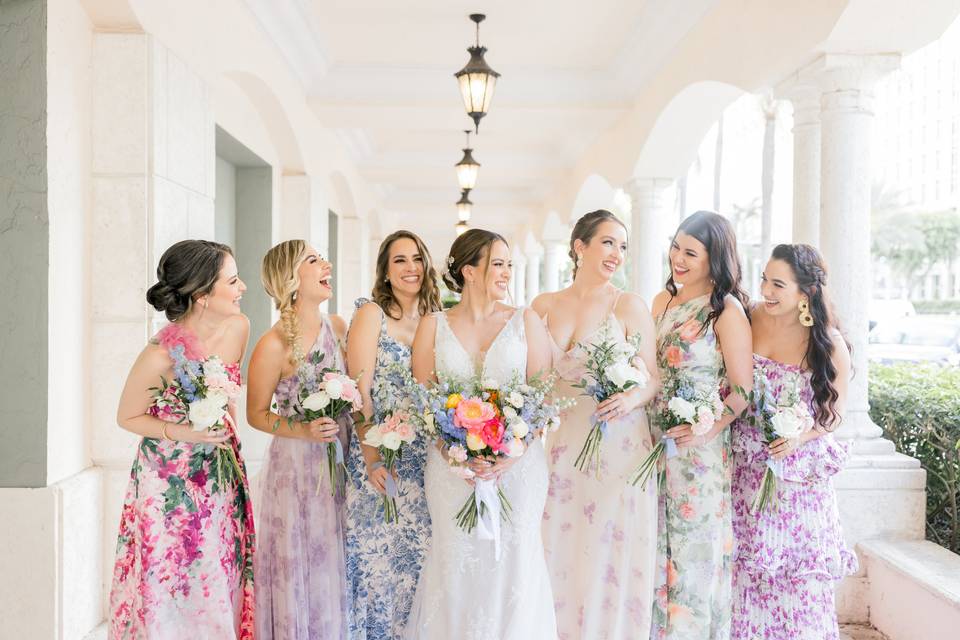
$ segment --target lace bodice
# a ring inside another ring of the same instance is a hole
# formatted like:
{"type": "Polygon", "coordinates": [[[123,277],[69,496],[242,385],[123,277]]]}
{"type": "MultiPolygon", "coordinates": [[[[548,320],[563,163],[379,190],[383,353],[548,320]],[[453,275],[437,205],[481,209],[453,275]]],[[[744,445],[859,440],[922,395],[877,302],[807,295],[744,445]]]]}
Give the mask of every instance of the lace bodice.
{"type": "Polygon", "coordinates": [[[496,336],[486,352],[479,354],[478,362],[467,352],[448,324],[445,312],[437,312],[437,328],[435,340],[435,365],[438,378],[442,380],[465,380],[479,375],[483,378],[492,378],[501,383],[506,383],[516,376],[524,378],[526,374],[527,356],[523,308],[516,310],[506,324],[496,336]]]}

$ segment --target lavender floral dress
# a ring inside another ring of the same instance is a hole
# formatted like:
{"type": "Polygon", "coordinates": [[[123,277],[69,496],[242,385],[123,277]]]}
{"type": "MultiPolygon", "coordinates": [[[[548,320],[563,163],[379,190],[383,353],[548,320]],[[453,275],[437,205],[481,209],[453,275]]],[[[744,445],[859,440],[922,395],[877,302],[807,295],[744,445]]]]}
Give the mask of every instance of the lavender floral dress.
{"type": "MultiPolygon", "coordinates": [[[[221,486],[213,469],[215,448],[211,445],[146,438],[141,439],[132,469],[121,518],[110,598],[109,638],[116,639],[218,638],[251,640],[254,636],[254,613],[253,566],[254,538],[253,515],[246,477],[237,485],[221,486]]],[[[207,359],[201,344],[191,332],[176,324],[169,324],[153,339],[175,357],[197,362],[207,359]]],[[[179,419],[169,408],[154,404],[147,413],[162,420],[173,422],[179,419]]],[[[243,468],[240,444],[231,419],[227,427],[233,437],[228,441],[243,468]]],[[[233,362],[226,366],[229,379],[240,385],[239,365],[233,362]]]]}
{"type": "MultiPolygon", "coordinates": [[[[350,602],[350,640],[375,640],[401,638],[409,614],[430,536],[430,519],[424,492],[424,469],[426,462],[426,439],[419,437],[403,449],[403,457],[397,461],[399,521],[384,523],[381,496],[369,485],[359,439],[356,435],[351,442],[347,464],[348,474],[346,550],[347,585],[350,602]]],[[[395,340],[387,333],[384,315],[378,340],[377,357],[371,388],[373,419],[378,422],[400,402],[403,382],[399,376],[390,373],[389,368],[396,365],[410,368],[411,348],[395,340]]],[[[358,309],[365,304],[375,304],[361,297],[355,304],[358,309]]]]}
{"type": "MultiPolygon", "coordinates": [[[[660,496],[655,594],[651,638],[655,640],[726,640],[730,633],[731,555],[733,546],[730,501],[729,431],[725,429],[709,443],[680,451],[677,456],[666,460],[663,490],[660,496]]],[[[709,295],[704,295],[667,309],[657,321],[657,358],[664,389],[671,389],[677,376],[697,386],[725,388],[727,384],[722,354],[711,322],[703,326],[710,312],[709,295]]],[[[669,399],[662,392],[657,399],[655,416],[659,416],[669,399]]],[[[655,418],[653,425],[659,436],[662,431],[655,418]]]]}
{"type": "MultiPolygon", "coordinates": [[[[345,619],[347,604],[344,576],[343,519],[343,499],[331,496],[327,467],[326,444],[278,436],[271,441],[263,473],[259,528],[261,533],[256,565],[257,595],[257,626],[259,639],[308,640],[342,639],[346,637],[345,619]]],[[[303,414],[297,396],[301,385],[310,386],[324,368],[344,369],[340,347],[326,315],[318,337],[297,374],[280,380],[275,393],[278,414],[296,417],[303,414]]],[[[341,441],[346,448],[352,422],[348,416],[339,420],[341,441]]],[[[284,423],[278,429],[288,429],[284,423]]]]}
{"type": "MultiPolygon", "coordinates": [[[[839,637],[834,598],[834,582],[857,571],[857,559],[845,544],[840,525],[832,478],[842,467],[848,455],[846,446],[837,442],[831,434],[826,434],[804,444],[784,459],[783,477],[777,481],[778,509],[751,513],[749,506],[760,486],[768,458],[766,442],[760,430],[741,418],[733,426],[733,522],[736,544],[734,559],[734,593],[732,637],[744,640],[835,640],[839,637]]],[[[754,354],[755,375],[765,381],[774,402],[794,389],[799,389],[799,397],[813,413],[810,372],[754,354]]]]}

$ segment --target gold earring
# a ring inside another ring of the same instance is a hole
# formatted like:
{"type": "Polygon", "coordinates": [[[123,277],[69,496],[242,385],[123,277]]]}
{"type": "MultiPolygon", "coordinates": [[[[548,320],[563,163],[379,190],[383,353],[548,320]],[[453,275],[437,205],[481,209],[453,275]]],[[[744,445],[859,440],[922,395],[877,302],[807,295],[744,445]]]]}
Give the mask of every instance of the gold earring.
{"type": "Polygon", "coordinates": [[[812,327],[814,324],[814,319],[809,310],[809,302],[805,299],[801,299],[798,305],[799,315],[799,321],[803,327],[812,327]]]}

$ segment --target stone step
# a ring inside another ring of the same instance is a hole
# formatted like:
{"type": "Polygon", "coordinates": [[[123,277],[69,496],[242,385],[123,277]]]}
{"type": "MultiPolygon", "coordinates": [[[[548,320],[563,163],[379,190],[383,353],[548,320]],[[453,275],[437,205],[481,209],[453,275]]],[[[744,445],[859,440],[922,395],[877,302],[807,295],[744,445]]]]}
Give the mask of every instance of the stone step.
{"type": "Polygon", "coordinates": [[[840,640],[888,640],[886,636],[868,626],[862,625],[846,625],[840,625],[840,640]]]}

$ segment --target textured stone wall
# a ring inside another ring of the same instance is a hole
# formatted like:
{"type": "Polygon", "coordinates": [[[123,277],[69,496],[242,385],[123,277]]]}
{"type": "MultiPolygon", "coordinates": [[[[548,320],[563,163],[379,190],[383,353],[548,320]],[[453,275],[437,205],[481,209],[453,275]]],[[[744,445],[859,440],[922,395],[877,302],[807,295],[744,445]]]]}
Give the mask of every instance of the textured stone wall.
{"type": "Polygon", "coordinates": [[[0,487],[42,487],[46,485],[47,393],[47,355],[49,221],[47,205],[46,100],[46,2],[39,0],[0,1],[0,173],[0,307],[0,381],[0,441],[0,487]]]}

